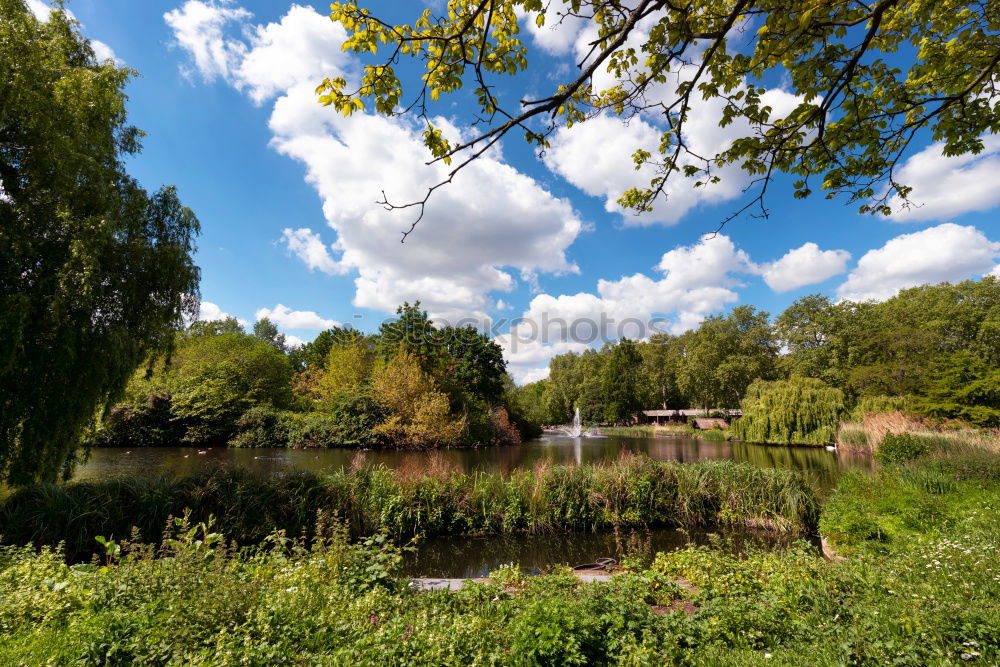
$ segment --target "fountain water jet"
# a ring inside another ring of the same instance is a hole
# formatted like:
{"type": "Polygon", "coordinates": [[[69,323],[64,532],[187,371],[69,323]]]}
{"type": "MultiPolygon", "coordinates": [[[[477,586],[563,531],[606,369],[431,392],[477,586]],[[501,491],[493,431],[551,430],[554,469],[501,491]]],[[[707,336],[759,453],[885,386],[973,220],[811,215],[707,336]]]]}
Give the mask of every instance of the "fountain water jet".
{"type": "Polygon", "coordinates": [[[568,429],[562,429],[563,433],[568,436],[573,438],[590,437],[605,437],[597,433],[593,433],[590,431],[583,431],[580,413],[580,409],[576,407],[572,424],[568,429]]]}

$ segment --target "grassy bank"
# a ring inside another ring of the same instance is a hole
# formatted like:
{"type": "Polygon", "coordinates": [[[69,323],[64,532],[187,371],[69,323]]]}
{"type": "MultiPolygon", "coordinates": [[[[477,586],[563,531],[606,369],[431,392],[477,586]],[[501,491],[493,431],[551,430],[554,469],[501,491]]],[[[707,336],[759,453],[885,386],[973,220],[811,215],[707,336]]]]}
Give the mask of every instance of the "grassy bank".
{"type": "Polygon", "coordinates": [[[645,525],[688,527],[739,526],[786,532],[806,532],[815,526],[818,508],[814,494],[797,473],[726,462],[675,463],[654,461],[645,457],[625,457],[608,466],[545,466],[504,476],[496,473],[457,473],[443,466],[435,471],[394,471],[381,467],[362,467],[323,476],[303,472],[267,478],[237,469],[222,468],[184,478],[142,477],[27,487],[16,492],[0,508],[0,533],[7,542],[55,545],[64,540],[71,559],[90,555],[96,535],[126,537],[134,524],[145,539],[158,541],[168,517],[190,509],[195,522],[215,516],[222,531],[242,544],[256,543],[280,528],[292,535],[310,532],[320,509],[346,519],[356,535],[382,532],[401,538],[420,533],[428,535],[596,530],[645,525]]]}
{"type": "MultiPolygon", "coordinates": [[[[378,540],[350,541],[345,528],[332,523],[312,543],[273,537],[264,548],[232,553],[212,526],[176,526],[157,550],[125,544],[98,565],[67,566],[62,553],[13,547],[0,548],[0,664],[128,663],[185,664],[529,664],[842,665],[998,664],[1000,629],[1000,466],[989,458],[927,459],[884,468],[878,476],[847,475],[821,519],[848,558],[838,563],[823,561],[805,543],[785,551],[743,553],[700,547],[657,555],[651,563],[632,562],[628,572],[608,583],[585,585],[559,567],[546,576],[522,578],[505,569],[495,583],[471,584],[457,592],[413,592],[399,579],[400,551],[378,540]],[[871,516],[881,531],[855,530],[855,519],[871,516]]],[[[586,475],[612,475],[609,471],[579,470],[586,475]]],[[[552,469],[557,478],[573,471],[552,469]]]]}

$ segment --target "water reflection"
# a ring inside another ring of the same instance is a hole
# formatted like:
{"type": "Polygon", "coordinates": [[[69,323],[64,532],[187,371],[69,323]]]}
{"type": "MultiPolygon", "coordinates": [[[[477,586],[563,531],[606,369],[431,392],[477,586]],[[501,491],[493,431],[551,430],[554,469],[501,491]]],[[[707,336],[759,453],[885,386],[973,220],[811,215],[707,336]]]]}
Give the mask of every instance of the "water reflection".
{"type": "MultiPolygon", "coordinates": [[[[711,540],[707,532],[688,532],[666,529],[654,529],[620,535],[612,533],[577,533],[546,535],[518,535],[475,537],[441,537],[429,539],[419,544],[415,552],[407,554],[404,563],[405,574],[416,577],[466,578],[484,577],[503,564],[515,563],[525,572],[537,574],[554,565],[580,565],[608,557],[620,560],[626,554],[650,560],[656,552],[678,550],[690,544],[708,544],[711,540]]],[[[770,549],[786,547],[793,538],[744,531],[725,532],[716,543],[719,547],[739,553],[749,547],[770,549]]]]}
{"type": "Polygon", "coordinates": [[[359,451],[342,449],[314,450],[212,448],[200,455],[196,449],[178,447],[93,450],[89,461],[78,469],[76,478],[81,480],[150,473],[190,474],[213,465],[230,464],[265,473],[305,470],[321,473],[349,466],[356,457],[362,457],[366,463],[413,470],[442,465],[460,471],[497,471],[505,474],[517,469],[532,468],[539,464],[580,464],[612,461],[624,452],[645,454],[654,459],[690,462],[717,459],[741,461],[764,467],[785,468],[803,471],[821,491],[830,490],[844,469],[871,467],[870,459],[849,456],[814,447],[784,447],[700,440],[689,437],[629,438],[612,436],[603,438],[575,438],[551,435],[515,446],[411,452],[401,451],[359,451]]]}

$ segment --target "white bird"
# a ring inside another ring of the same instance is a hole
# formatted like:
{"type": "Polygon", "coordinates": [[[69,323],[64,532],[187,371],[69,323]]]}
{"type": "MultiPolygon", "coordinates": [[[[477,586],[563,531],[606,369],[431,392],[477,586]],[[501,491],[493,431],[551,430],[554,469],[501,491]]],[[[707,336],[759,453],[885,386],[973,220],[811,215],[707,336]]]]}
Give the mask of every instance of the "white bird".
{"type": "Polygon", "coordinates": [[[205,455],[207,452],[207,450],[199,450],[197,453],[200,455],[205,455]]]}

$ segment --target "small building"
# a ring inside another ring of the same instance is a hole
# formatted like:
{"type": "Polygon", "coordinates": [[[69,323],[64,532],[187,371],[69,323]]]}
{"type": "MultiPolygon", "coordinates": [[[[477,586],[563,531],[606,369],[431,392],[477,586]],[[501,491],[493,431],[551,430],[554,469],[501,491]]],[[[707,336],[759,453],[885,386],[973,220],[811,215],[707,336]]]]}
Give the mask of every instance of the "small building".
{"type": "Polygon", "coordinates": [[[639,416],[639,423],[646,424],[664,425],[672,422],[677,423],[684,423],[687,419],[681,410],[669,410],[661,409],[659,410],[646,410],[641,412],[639,416]]]}
{"type": "MultiPolygon", "coordinates": [[[[687,423],[693,419],[700,419],[704,420],[722,422],[721,428],[728,428],[728,421],[738,417],[742,414],[740,409],[731,409],[713,410],[712,412],[725,414],[726,418],[708,418],[704,409],[685,409],[681,410],[655,409],[653,410],[645,410],[639,413],[637,421],[641,424],[665,425],[669,423],[687,423]]],[[[716,428],[714,425],[707,428],[716,428]]]]}

